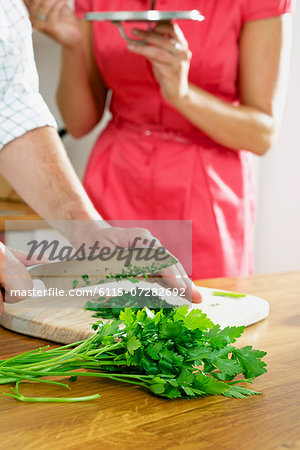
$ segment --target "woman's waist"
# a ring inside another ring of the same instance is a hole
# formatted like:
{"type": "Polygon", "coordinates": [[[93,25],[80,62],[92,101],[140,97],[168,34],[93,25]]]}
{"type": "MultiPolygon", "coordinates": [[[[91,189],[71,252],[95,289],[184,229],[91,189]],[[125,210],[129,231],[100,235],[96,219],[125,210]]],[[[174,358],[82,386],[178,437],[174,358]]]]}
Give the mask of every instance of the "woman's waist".
{"type": "Polygon", "coordinates": [[[198,129],[181,129],[177,127],[173,128],[160,123],[135,122],[128,120],[120,116],[114,116],[108,125],[108,129],[114,128],[115,130],[133,133],[138,136],[142,140],[154,140],[167,141],[185,144],[195,143],[207,147],[222,148],[222,146],[214,141],[198,129]]]}

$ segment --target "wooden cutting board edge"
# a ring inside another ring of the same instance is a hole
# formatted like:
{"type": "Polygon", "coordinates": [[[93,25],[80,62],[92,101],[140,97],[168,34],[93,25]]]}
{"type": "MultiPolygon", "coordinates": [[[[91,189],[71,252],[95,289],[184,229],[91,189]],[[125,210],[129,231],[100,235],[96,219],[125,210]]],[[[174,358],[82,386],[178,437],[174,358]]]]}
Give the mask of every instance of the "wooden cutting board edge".
{"type": "Polygon", "coordinates": [[[52,324],[48,324],[44,322],[38,317],[28,320],[28,317],[16,316],[14,312],[6,311],[3,315],[0,320],[1,325],[5,328],[18,333],[59,343],[67,344],[80,341],[86,339],[95,333],[91,330],[82,330],[75,328],[70,323],[70,326],[55,326],[52,324]]]}

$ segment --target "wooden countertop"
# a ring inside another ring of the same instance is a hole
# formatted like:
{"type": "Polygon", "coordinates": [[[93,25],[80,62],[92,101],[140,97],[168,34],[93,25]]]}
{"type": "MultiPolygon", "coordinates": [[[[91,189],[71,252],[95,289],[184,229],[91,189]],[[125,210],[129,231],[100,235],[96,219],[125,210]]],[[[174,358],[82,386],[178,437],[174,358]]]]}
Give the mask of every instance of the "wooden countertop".
{"type": "MultiPolygon", "coordinates": [[[[24,395],[56,396],[63,395],[77,396],[101,393],[101,399],[81,404],[24,404],[0,395],[0,448],[19,450],[70,449],[138,449],[146,447],[153,449],[215,449],[264,450],[292,448],[300,448],[300,336],[299,332],[300,318],[300,272],[293,273],[266,275],[235,279],[218,279],[198,282],[203,286],[248,292],[265,298],[270,302],[271,310],[269,318],[248,328],[239,342],[240,346],[248,344],[268,352],[266,359],[269,372],[256,380],[253,387],[264,394],[243,400],[231,399],[219,396],[192,400],[165,400],[154,397],[135,387],[106,381],[79,380],[73,384],[70,395],[59,387],[24,384],[21,389],[24,395]]],[[[0,359],[43,345],[45,341],[25,337],[0,328],[0,359]]],[[[0,393],[9,391],[9,386],[0,386],[0,393]]]]}
{"type": "MultiPolygon", "coordinates": [[[[20,221],[29,220],[29,221],[36,220],[42,220],[40,216],[33,211],[29,206],[21,201],[15,200],[6,200],[0,198],[0,232],[5,232],[5,221],[9,220],[13,221],[22,220],[20,221]]],[[[24,222],[20,222],[20,230],[24,226],[24,222]]]]}

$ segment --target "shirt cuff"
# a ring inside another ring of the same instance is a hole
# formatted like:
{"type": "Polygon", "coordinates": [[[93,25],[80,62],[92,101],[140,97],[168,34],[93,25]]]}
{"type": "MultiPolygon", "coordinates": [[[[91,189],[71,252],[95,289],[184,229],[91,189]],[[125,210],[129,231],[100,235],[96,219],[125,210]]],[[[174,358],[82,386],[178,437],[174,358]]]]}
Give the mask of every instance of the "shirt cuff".
{"type": "Polygon", "coordinates": [[[0,150],[10,142],[28,132],[32,130],[46,126],[49,126],[57,128],[56,122],[48,107],[40,94],[29,92],[22,95],[11,97],[12,96],[7,96],[0,98],[0,150]]]}

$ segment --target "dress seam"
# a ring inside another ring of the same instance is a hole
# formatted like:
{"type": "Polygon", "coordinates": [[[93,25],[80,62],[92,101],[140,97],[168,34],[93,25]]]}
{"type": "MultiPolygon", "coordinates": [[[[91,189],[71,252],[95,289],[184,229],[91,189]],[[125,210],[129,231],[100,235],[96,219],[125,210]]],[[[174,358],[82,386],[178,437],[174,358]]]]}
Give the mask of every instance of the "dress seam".
{"type": "Polygon", "coordinates": [[[201,167],[203,175],[204,180],[209,197],[210,202],[209,200],[210,207],[213,217],[214,222],[218,237],[219,237],[219,229],[215,213],[213,206],[213,198],[207,177],[207,173],[204,169],[204,164],[202,156],[202,150],[198,147],[196,145],[197,150],[199,153],[199,155],[201,163],[201,167]]]}

